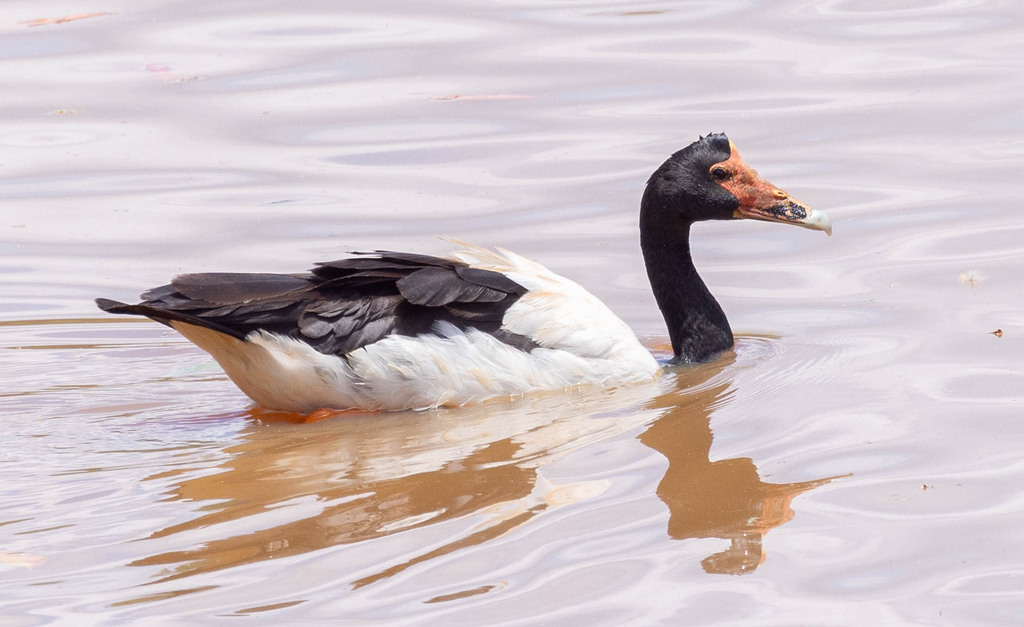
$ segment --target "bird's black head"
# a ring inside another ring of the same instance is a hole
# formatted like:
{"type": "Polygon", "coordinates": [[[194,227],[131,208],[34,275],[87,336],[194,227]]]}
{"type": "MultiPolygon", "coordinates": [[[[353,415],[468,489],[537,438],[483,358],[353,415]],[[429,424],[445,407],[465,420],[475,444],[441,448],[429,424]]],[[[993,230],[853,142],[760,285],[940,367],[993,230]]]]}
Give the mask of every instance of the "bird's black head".
{"type": "Polygon", "coordinates": [[[732,142],[723,134],[709,134],[674,154],[657,169],[649,180],[643,198],[641,220],[650,229],[658,230],[705,220],[751,219],[786,223],[831,233],[831,225],[826,215],[813,211],[764,179],[742,159],[732,142]]]}
{"type": "Polygon", "coordinates": [[[675,153],[654,172],[648,181],[644,196],[645,203],[671,213],[661,217],[688,223],[704,220],[732,219],[740,201],[721,185],[724,169],[712,167],[728,161],[733,153],[732,143],[723,132],[706,136],[675,153]]]}

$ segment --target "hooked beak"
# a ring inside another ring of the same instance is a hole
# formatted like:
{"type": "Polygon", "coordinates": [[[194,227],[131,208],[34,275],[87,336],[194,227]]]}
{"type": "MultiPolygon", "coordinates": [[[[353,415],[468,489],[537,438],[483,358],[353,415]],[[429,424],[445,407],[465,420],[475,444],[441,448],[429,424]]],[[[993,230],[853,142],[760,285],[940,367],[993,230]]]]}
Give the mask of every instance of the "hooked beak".
{"type": "Polygon", "coordinates": [[[730,177],[718,183],[739,200],[739,206],[734,212],[734,217],[740,219],[752,219],[790,224],[814,230],[824,231],[830,237],[832,231],[831,222],[827,214],[813,209],[791,197],[787,193],[760,177],[757,172],[744,162],[732,142],[730,159],[712,166],[712,173],[717,168],[725,168],[730,177]]]}

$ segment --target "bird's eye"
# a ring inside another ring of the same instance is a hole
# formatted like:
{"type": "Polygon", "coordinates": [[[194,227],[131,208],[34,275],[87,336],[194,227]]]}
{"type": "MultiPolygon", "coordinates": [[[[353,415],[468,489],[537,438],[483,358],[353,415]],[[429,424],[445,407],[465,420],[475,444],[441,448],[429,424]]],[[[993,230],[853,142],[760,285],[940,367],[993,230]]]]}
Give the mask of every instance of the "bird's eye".
{"type": "Polygon", "coordinates": [[[710,173],[713,179],[720,182],[727,180],[731,177],[731,173],[723,167],[717,166],[711,169],[710,173]]]}

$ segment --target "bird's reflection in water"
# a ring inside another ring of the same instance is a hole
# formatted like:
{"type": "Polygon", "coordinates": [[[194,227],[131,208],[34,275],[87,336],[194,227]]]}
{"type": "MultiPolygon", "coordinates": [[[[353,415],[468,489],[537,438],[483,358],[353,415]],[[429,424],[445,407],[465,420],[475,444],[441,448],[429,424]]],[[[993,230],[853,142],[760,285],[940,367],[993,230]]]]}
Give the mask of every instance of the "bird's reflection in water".
{"type": "MultiPolygon", "coordinates": [[[[744,457],[710,461],[710,452],[713,436],[710,424],[712,403],[726,392],[729,386],[727,382],[714,385],[697,395],[669,394],[655,399],[654,405],[665,406],[666,412],[638,437],[642,443],[666,456],[670,465],[657,489],[657,496],[670,508],[668,535],[676,539],[699,538],[720,538],[729,540],[731,545],[725,550],[705,558],[702,562],[703,569],[710,573],[741,575],[752,572],[766,559],[761,543],[768,531],[790,520],[795,515],[789,504],[799,494],[832,481],[835,477],[804,482],[779,484],[763,482],[751,458],[744,457]]],[[[703,373],[682,371],[678,376],[683,391],[687,382],[694,385],[703,373]]]]}
{"type": "MultiPolygon", "coordinates": [[[[223,450],[230,457],[214,470],[173,483],[167,500],[204,504],[192,520],[157,531],[149,538],[157,552],[132,564],[140,566],[164,566],[157,581],[167,581],[210,571],[372,539],[430,525],[460,521],[448,543],[413,555],[352,583],[358,588],[456,550],[481,544],[523,524],[548,509],[598,496],[607,486],[607,481],[586,481],[565,485],[553,485],[541,472],[543,466],[569,452],[605,438],[649,425],[638,439],[667,458],[670,464],[656,492],[670,510],[668,536],[679,539],[716,537],[731,540],[732,547],[703,561],[707,572],[742,574],[754,570],[764,558],[760,542],[766,532],[792,518],[791,499],[831,479],[782,485],[762,482],[750,458],[709,461],[712,433],[709,420],[716,402],[730,389],[732,356],[712,364],[670,374],[656,384],[610,391],[588,390],[573,396],[542,397],[439,412],[348,415],[311,424],[298,425],[267,421],[268,416],[254,412],[253,423],[240,442],[223,450]]],[[[158,473],[151,479],[167,481],[167,473],[158,473]]]]}

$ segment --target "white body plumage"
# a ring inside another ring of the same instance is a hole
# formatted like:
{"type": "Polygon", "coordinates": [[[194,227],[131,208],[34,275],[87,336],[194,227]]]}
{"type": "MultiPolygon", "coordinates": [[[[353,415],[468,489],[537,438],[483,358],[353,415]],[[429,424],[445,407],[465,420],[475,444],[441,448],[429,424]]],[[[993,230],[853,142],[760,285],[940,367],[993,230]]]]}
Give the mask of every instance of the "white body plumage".
{"type": "Polygon", "coordinates": [[[512,346],[483,331],[472,329],[464,331],[441,321],[434,326],[433,333],[413,337],[394,334],[339,357],[319,352],[305,342],[265,331],[254,331],[242,340],[205,328],[174,320],[171,325],[196,345],[209,352],[244,393],[264,407],[305,413],[319,408],[416,409],[481,402],[491,398],[591,384],[613,385],[650,381],[660,373],[659,364],[638,340],[632,330],[595,297],[575,283],[513,253],[466,246],[450,257],[479,269],[499,272],[529,290],[504,313],[502,329],[530,339],[540,347],[528,352],[512,346]]]}

